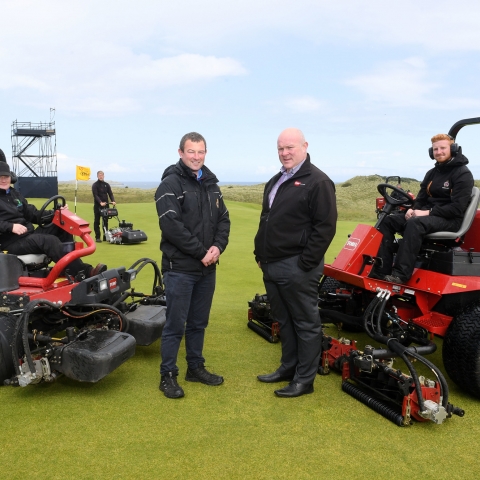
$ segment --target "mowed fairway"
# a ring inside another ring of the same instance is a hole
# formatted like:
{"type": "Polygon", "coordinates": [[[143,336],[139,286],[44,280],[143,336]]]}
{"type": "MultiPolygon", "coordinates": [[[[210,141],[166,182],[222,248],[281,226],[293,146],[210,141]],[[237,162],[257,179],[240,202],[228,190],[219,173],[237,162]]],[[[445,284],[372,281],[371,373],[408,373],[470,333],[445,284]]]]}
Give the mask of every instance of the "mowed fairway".
{"type": "MultiPolygon", "coordinates": [[[[275,386],[258,382],[255,375],[272,371],[279,365],[280,345],[269,344],[247,328],[247,302],[257,293],[263,293],[261,274],[253,258],[253,242],[261,206],[228,201],[232,224],[230,244],[220,259],[215,297],[204,349],[207,368],[225,376],[225,383],[217,388],[184,381],[185,363],[183,345],[178,360],[180,380],[186,394],[183,399],[169,400],[159,390],[159,341],[148,347],[137,347],[136,356],[97,384],[83,384],[62,378],[55,383],[23,388],[0,387],[1,434],[0,477],[7,479],[47,478],[52,479],[321,479],[479,479],[480,469],[477,441],[480,437],[480,401],[463,394],[450,382],[450,401],[466,410],[465,418],[453,417],[441,425],[417,423],[407,429],[398,427],[342,392],[340,375],[333,372],[327,377],[316,377],[314,394],[294,399],[276,398],[273,393],[275,386]]],[[[111,266],[130,266],[137,258],[148,257],[160,261],[158,223],[153,202],[146,204],[118,204],[120,218],[147,232],[148,242],[133,246],[99,244],[91,263],[103,262],[111,266]]],[[[340,222],[335,240],[328,253],[326,261],[332,261],[357,222],[340,222]]],[[[151,290],[151,269],[144,268],[135,284],[139,291],[151,290]]],[[[76,213],[92,221],[92,205],[79,204],[76,213]]],[[[442,368],[440,340],[438,352],[429,358],[442,368]]],[[[350,336],[330,326],[329,334],[350,336]]],[[[363,346],[367,338],[355,334],[363,346]]],[[[67,199],[72,210],[74,199],[67,199]]]]}

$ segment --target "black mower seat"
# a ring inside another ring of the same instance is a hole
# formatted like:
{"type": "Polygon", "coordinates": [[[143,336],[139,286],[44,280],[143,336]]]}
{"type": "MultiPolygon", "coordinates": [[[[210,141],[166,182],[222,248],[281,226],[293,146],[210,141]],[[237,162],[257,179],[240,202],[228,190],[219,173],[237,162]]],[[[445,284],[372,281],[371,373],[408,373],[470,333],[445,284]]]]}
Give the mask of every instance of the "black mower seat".
{"type": "Polygon", "coordinates": [[[454,241],[464,236],[471,226],[475,217],[478,206],[480,199],[480,190],[474,186],[472,192],[469,204],[467,208],[460,228],[457,232],[441,231],[428,234],[424,237],[425,240],[436,241],[454,241]]]}

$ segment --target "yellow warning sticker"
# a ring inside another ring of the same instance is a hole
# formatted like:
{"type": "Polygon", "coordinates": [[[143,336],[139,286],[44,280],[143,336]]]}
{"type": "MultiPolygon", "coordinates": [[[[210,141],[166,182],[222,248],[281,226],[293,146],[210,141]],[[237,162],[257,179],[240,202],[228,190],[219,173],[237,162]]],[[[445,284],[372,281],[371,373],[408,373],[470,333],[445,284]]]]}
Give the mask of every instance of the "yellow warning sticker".
{"type": "Polygon", "coordinates": [[[452,283],[452,286],[461,288],[465,288],[463,289],[467,288],[467,285],[465,285],[457,283],[452,283]]]}

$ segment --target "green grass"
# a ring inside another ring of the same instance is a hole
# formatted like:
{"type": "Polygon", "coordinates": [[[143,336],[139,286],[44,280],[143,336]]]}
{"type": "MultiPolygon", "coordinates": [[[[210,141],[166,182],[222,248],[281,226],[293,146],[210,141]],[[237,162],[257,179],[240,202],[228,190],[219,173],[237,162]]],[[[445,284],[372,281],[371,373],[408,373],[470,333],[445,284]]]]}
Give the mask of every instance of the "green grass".
{"type": "MultiPolygon", "coordinates": [[[[274,396],[275,386],[257,382],[256,375],[274,370],[279,365],[280,345],[268,343],[247,328],[247,300],[264,291],[260,272],[253,258],[253,240],[258,224],[260,205],[228,202],[232,220],[231,242],[220,260],[217,285],[204,351],[208,368],[225,376],[225,383],[217,388],[184,381],[185,364],[183,343],[179,354],[180,382],[186,393],[185,399],[167,400],[159,390],[159,341],[148,347],[138,347],[134,357],[97,384],[83,384],[64,378],[51,385],[45,384],[23,388],[0,387],[0,410],[2,421],[0,460],[0,477],[11,479],[47,478],[52,479],[218,479],[406,479],[478,479],[480,474],[477,443],[480,435],[480,402],[462,393],[450,382],[451,402],[465,409],[465,417],[448,419],[443,425],[417,423],[409,428],[399,428],[341,391],[341,376],[333,372],[327,377],[317,376],[314,394],[294,399],[281,399],[274,396]]],[[[158,224],[154,204],[119,204],[120,216],[146,232],[149,241],[135,246],[99,244],[91,263],[103,261],[112,266],[129,265],[144,255],[160,261],[158,224]]],[[[339,222],[337,235],[327,256],[330,263],[356,224],[352,222],[339,222]]],[[[78,204],[77,214],[92,221],[91,204],[78,204]]],[[[142,270],[139,284],[151,286],[142,270]]],[[[438,352],[429,358],[443,368],[438,352]]],[[[367,338],[356,334],[362,346],[367,338]]],[[[327,332],[336,336],[336,329],[330,327],[327,332]]]]}

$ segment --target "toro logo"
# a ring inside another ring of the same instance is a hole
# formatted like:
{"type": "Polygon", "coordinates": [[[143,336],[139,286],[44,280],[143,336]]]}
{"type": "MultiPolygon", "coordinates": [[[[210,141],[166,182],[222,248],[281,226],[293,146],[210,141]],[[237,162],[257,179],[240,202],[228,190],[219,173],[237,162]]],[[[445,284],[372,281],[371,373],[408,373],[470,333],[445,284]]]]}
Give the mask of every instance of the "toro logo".
{"type": "Polygon", "coordinates": [[[359,244],[360,243],[360,239],[351,237],[351,238],[348,239],[344,247],[344,249],[351,250],[355,250],[359,244]]]}
{"type": "Polygon", "coordinates": [[[117,279],[115,278],[111,278],[109,281],[109,288],[110,290],[114,290],[117,286],[117,279]]]}

